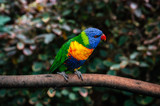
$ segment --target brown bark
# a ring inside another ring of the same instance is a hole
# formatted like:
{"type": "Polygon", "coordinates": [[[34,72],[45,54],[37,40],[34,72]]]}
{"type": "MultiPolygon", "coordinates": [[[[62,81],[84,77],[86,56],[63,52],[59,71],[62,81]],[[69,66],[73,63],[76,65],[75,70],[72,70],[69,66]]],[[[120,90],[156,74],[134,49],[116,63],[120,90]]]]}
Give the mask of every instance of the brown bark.
{"type": "Polygon", "coordinates": [[[77,78],[79,77],[75,76],[77,75],[69,74],[69,79],[67,83],[62,76],[57,74],[44,74],[42,75],[7,75],[0,75],[0,88],[24,88],[28,87],[30,88],[49,87],[63,87],[82,86],[90,86],[105,87],[109,87],[111,88],[124,90],[141,94],[157,97],[160,97],[160,85],[137,80],[126,78],[115,76],[106,75],[100,74],[83,74],[84,81],[83,79],[83,81],[77,78]]]}

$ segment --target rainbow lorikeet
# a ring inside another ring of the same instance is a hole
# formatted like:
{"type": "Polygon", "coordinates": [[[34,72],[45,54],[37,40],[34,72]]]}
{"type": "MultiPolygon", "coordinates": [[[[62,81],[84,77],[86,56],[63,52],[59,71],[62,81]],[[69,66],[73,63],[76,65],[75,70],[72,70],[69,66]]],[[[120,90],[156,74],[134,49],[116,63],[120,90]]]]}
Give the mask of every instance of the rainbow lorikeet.
{"type": "Polygon", "coordinates": [[[57,69],[62,72],[56,72],[61,75],[66,79],[64,80],[68,80],[68,77],[66,73],[64,72],[70,70],[74,70],[78,77],[82,79],[83,81],[83,78],[81,72],[77,70],[84,64],[84,63],[92,53],[93,51],[97,46],[101,40],[106,40],[106,36],[104,35],[102,31],[96,28],[88,28],[83,31],[77,36],[69,40],[62,46],[57,54],[51,67],[50,70],[52,72],[57,69]]]}

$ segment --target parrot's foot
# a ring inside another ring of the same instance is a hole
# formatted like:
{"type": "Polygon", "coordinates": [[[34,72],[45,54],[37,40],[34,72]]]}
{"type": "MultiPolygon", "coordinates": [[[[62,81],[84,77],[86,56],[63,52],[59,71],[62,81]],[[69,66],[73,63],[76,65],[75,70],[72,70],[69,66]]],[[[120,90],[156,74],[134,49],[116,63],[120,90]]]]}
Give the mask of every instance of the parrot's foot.
{"type": "Polygon", "coordinates": [[[77,70],[74,72],[78,77],[80,80],[80,77],[83,82],[83,77],[80,71],[77,70]]]}
{"type": "Polygon", "coordinates": [[[63,76],[66,81],[68,81],[68,77],[69,78],[67,74],[64,72],[57,72],[57,74],[59,74],[63,76]]]}

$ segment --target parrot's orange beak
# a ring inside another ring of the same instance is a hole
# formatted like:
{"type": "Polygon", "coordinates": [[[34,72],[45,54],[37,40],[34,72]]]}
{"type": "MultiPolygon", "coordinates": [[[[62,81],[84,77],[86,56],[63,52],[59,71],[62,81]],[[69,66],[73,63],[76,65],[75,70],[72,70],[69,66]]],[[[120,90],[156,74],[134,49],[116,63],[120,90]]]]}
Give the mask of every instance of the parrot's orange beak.
{"type": "Polygon", "coordinates": [[[106,37],[104,33],[101,37],[101,40],[106,41],[106,37]]]}

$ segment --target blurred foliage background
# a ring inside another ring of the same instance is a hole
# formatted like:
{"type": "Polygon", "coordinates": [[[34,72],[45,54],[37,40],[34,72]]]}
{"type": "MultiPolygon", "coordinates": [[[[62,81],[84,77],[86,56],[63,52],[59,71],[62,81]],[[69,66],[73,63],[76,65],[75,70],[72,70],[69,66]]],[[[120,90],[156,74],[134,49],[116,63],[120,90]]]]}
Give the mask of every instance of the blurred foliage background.
{"type": "MultiPolygon", "coordinates": [[[[121,76],[150,82],[160,84],[160,16],[158,11],[160,10],[160,0],[85,0],[65,0],[61,1],[57,0],[38,0],[34,1],[30,0],[0,0],[0,75],[21,75],[40,74],[47,73],[53,61],[55,56],[62,44],[71,38],[79,34],[84,29],[90,27],[95,27],[101,29],[107,37],[107,42],[102,42],[96,49],[90,58],[81,69],[82,73],[97,73],[121,76]]],[[[42,94],[42,89],[38,88],[32,89],[0,89],[0,105],[33,105],[37,106],[64,105],[74,105],[78,106],[83,105],[121,105],[128,106],[145,105],[160,106],[160,101],[156,98],[150,97],[129,92],[119,90],[100,87],[74,87],[70,88],[60,88],[54,91],[50,88],[46,94],[42,94]]]]}

